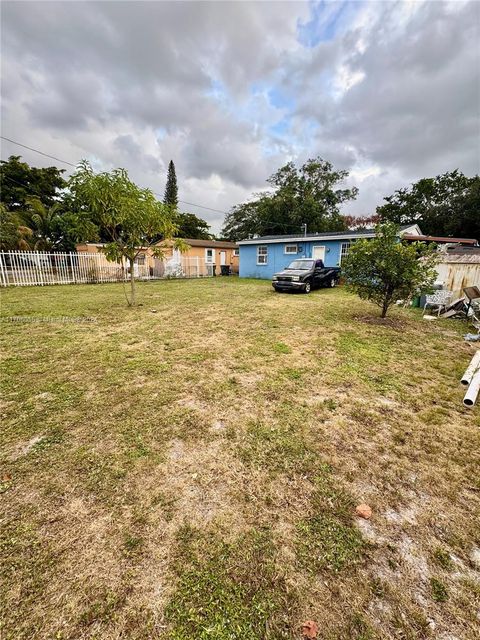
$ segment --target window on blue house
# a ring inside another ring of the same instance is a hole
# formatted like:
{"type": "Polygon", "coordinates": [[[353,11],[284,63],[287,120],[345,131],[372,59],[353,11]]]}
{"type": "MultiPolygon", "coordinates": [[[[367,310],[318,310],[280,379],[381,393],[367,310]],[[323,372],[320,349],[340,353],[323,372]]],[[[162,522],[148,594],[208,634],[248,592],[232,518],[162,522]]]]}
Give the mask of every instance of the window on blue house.
{"type": "Polygon", "coordinates": [[[298,251],[298,245],[296,244],[289,244],[285,245],[284,253],[287,254],[296,254],[298,251]]]}
{"type": "Polygon", "coordinates": [[[344,258],[348,255],[352,242],[341,243],[340,261],[340,265],[341,264],[344,258]]]}
{"type": "Polygon", "coordinates": [[[257,247],[257,264],[261,265],[262,264],[267,264],[268,252],[268,248],[266,245],[262,245],[257,247]]]}

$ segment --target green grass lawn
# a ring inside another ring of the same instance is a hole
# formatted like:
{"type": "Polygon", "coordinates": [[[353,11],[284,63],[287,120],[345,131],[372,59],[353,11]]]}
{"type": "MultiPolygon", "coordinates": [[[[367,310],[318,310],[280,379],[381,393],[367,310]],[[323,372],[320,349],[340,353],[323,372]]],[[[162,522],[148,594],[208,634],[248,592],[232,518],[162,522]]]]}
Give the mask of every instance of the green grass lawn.
{"type": "Polygon", "coordinates": [[[478,639],[480,600],[480,507],[479,411],[463,409],[460,379],[474,349],[462,339],[467,327],[458,321],[424,322],[417,310],[392,309],[390,323],[377,322],[378,309],[339,289],[317,291],[309,295],[276,295],[268,282],[220,279],[139,283],[139,308],[127,308],[121,284],[19,288],[2,291],[2,316],[94,317],[91,323],[44,322],[2,323],[1,539],[1,637],[7,639],[79,639],[254,640],[299,638],[303,620],[317,620],[323,639],[478,639]],[[368,522],[355,517],[355,506],[363,501],[370,505],[374,514],[368,522]]]}

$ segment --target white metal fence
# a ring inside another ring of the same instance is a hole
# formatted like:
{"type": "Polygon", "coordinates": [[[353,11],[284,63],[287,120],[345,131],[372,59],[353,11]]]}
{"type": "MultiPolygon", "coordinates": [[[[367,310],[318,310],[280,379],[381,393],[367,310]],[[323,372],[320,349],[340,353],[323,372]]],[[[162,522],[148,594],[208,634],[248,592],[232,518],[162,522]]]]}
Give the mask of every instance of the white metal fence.
{"type": "MultiPolygon", "coordinates": [[[[130,278],[129,262],[115,263],[107,261],[104,255],[100,253],[53,253],[30,251],[0,251],[0,286],[23,286],[61,284],[119,282],[130,278]]],[[[163,261],[158,259],[153,259],[153,264],[148,264],[146,255],[143,263],[134,263],[134,276],[141,280],[146,280],[168,278],[189,278],[211,275],[207,272],[204,273],[198,257],[182,257],[163,261]]]]}

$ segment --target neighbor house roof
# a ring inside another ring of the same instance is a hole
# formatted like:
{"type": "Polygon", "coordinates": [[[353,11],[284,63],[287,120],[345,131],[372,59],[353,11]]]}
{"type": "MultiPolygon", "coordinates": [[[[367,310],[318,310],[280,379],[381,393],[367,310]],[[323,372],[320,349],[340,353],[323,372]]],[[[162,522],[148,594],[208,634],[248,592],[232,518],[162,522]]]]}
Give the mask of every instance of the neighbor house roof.
{"type": "Polygon", "coordinates": [[[443,254],[442,252],[440,259],[440,263],[452,263],[475,264],[480,264],[480,253],[474,253],[470,254],[466,253],[449,253],[443,254]]]}
{"type": "Polygon", "coordinates": [[[195,239],[184,238],[185,242],[191,246],[203,247],[210,248],[223,248],[227,249],[229,248],[233,249],[238,248],[238,244],[233,242],[225,241],[209,240],[195,239]]]}
{"type": "Polygon", "coordinates": [[[406,240],[419,241],[433,242],[440,243],[452,243],[473,245],[477,245],[477,240],[473,239],[436,236],[422,235],[405,234],[402,238],[406,240]]]}
{"type": "MultiPolygon", "coordinates": [[[[192,247],[203,247],[207,248],[228,249],[234,249],[238,248],[238,244],[233,242],[225,241],[210,240],[198,239],[182,238],[182,240],[192,247]]],[[[175,239],[170,239],[160,241],[156,244],[169,244],[173,243],[175,239]]]]}
{"type": "MultiPolygon", "coordinates": [[[[325,240],[339,240],[343,239],[348,240],[362,238],[371,238],[375,237],[375,229],[365,229],[363,230],[335,232],[312,233],[292,235],[270,235],[239,241],[238,245],[259,244],[264,244],[284,242],[301,242],[310,241],[318,239],[325,240]]],[[[412,235],[422,233],[417,225],[400,226],[400,234],[403,235],[407,231],[411,231],[412,235]]]]}
{"type": "MultiPolygon", "coordinates": [[[[193,247],[217,248],[220,249],[234,249],[238,248],[238,244],[234,243],[235,242],[223,241],[209,240],[184,238],[183,240],[189,245],[193,247]]],[[[85,242],[77,244],[77,250],[79,250],[78,247],[82,247],[87,245],[101,247],[105,246],[105,243],[85,242]]],[[[175,239],[167,240],[162,240],[157,243],[158,244],[166,243],[164,244],[172,243],[175,239]]],[[[142,247],[143,250],[148,248],[142,247]]]]}

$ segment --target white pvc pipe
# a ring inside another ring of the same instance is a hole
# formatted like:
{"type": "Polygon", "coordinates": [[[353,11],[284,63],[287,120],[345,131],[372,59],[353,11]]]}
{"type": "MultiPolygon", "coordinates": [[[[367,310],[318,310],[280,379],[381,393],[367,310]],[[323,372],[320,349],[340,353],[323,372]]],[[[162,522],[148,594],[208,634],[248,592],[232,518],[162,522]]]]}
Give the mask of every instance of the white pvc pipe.
{"type": "Polygon", "coordinates": [[[478,396],[480,389],[480,370],[477,370],[473,377],[465,395],[463,402],[465,406],[470,407],[474,406],[478,396]]]}
{"type": "Polygon", "coordinates": [[[469,385],[475,373],[480,367],[480,350],[477,350],[472,359],[470,363],[462,377],[461,382],[464,385],[469,385]]]}

